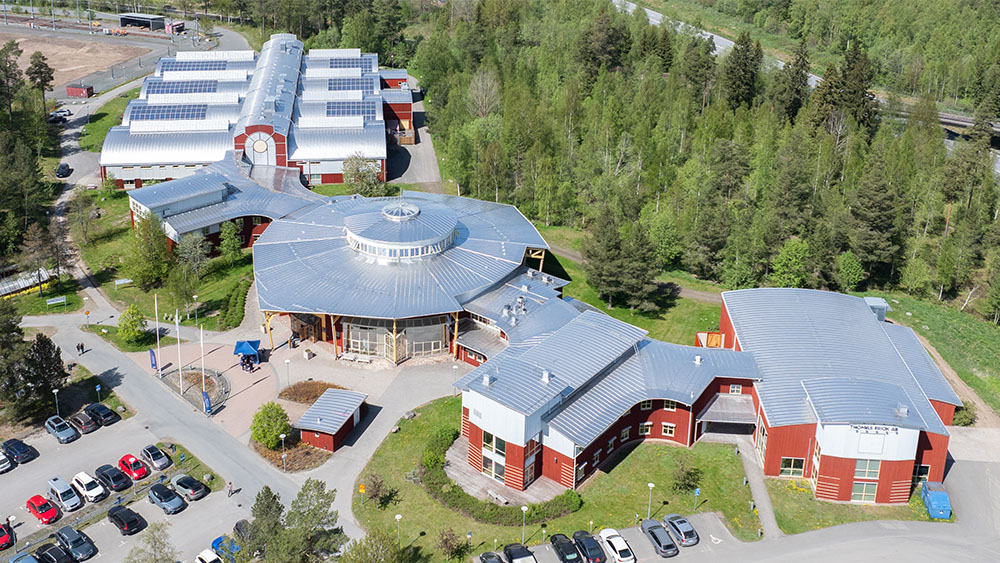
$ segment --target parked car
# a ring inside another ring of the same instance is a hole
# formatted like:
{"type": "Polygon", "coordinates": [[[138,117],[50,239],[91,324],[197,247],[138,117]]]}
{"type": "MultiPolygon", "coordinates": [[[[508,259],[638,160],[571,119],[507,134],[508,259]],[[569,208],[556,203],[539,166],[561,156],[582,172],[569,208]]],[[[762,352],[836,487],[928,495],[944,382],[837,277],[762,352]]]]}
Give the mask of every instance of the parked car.
{"type": "MultiPolygon", "coordinates": [[[[73,169],[66,163],[60,163],[55,170],[55,174],[57,178],[65,178],[71,175],[73,169]]],[[[64,123],[66,118],[60,118],[64,123]]]]}
{"type": "Polygon", "coordinates": [[[28,553],[22,553],[24,554],[17,555],[11,559],[10,559],[9,563],[41,563],[34,556],[28,553]]]}
{"type": "Polygon", "coordinates": [[[36,558],[43,563],[73,563],[72,557],[64,550],[59,546],[55,544],[47,544],[36,549],[34,553],[36,558]]]}
{"type": "Polygon", "coordinates": [[[105,405],[101,403],[93,403],[84,408],[84,412],[91,416],[93,420],[102,426],[107,426],[116,422],[120,417],[105,405]]]}
{"type": "Polygon", "coordinates": [[[128,508],[120,505],[111,508],[108,512],[108,520],[117,527],[122,535],[130,535],[139,531],[142,526],[142,520],[135,512],[128,508]]]}
{"type": "Polygon", "coordinates": [[[131,482],[126,475],[116,468],[108,464],[100,466],[96,469],[95,474],[96,478],[102,482],[107,487],[111,490],[116,492],[124,490],[131,486],[131,482]]]}
{"type": "Polygon", "coordinates": [[[601,546],[594,536],[586,531],[581,530],[573,533],[573,540],[585,561],[588,563],[606,563],[607,557],[601,546]]]}
{"type": "Polygon", "coordinates": [[[46,122],[52,124],[57,124],[66,123],[67,121],[66,117],[55,115],[51,115],[46,118],[46,122]]]}
{"type": "Polygon", "coordinates": [[[222,561],[217,554],[210,549],[205,549],[197,555],[195,559],[195,563],[222,563],[222,561]]]}
{"type": "Polygon", "coordinates": [[[6,472],[12,469],[15,465],[13,461],[4,453],[0,452],[0,473],[6,472]]]}
{"type": "Polygon", "coordinates": [[[64,526],[55,533],[55,538],[59,545],[72,557],[75,562],[83,561],[92,557],[97,553],[96,547],[89,538],[70,526],[64,526]]]}
{"type": "Polygon", "coordinates": [[[563,534],[553,534],[550,538],[551,545],[561,563],[578,563],[582,560],[576,547],[570,539],[570,538],[563,534]]]}
{"type": "Polygon", "coordinates": [[[676,539],[680,546],[687,547],[697,545],[699,541],[699,536],[688,520],[678,514],[670,514],[665,517],[664,521],[664,525],[676,539]]]}
{"type": "Polygon", "coordinates": [[[151,503],[161,508],[165,513],[169,515],[178,513],[186,507],[184,500],[175,492],[162,484],[158,483],[151,486],[146,498],[151,503]]]}
{"type": "Polygon", "coordinates": [[[67,108],[63,107],[56,110],[50,113],[50,115],[62,116],[63,117],[68,117],[72,115],[72,111],[67,108]]]}
{"type": "Polygon", "coordinates": [[[26,463],[38,457],[37,452],[32,448],[19,439],[8,439],[0,447],[6,455],[9,458],[18,464],[26,463]]]}
{"type": "Polygon", "coordinates": [[[149,475],[149,470],[138,458],[131,454],[125,454],[119,461],[118,468],[131,478],[134,480],[141,480],[149,475]]]}
{"type": "Polygon", "coordinates": [[[95,478],[85,472],[79,472],[71,479],[71,484],[77,491],[81,495],[89,502],[96,502],[107,496],[108,492],[106,488],[95,478]]]}
{"type": "Polygon", "coordinates": [[[243,541],[244,543],[248,541],[250,537],[250,521],[246,519],[240,519],[235,524],[233,528],[233,535],[243,541]]]}
{"type": "Polygon", "coordinates": [[[54,502],[62,507],[62,509],[68,512],[75,510],[83,506],[83,500],[79,494],[64,480],[57,476],[48,480],[47,485],[47,497],[54,502]]]}
{"type": "Polygon", "coordinates": [[[504,563],[504,560],[500,556],[493,552],[487,552],[480,554],[479,559],[479,563],[504,563]]]}
{"type": "Polygon", "coordinates": [[[659,521],[652,519],[646,519],[641,524],[641,529],[644,534],[650,541],[657,555],[661,557],[669,557],[676,556],[680,551],[669,534],[659,521]]]}
{"type": "Polygon", "coordinates": [[[0,524],[0,550],[4,550],[10,547],[16,543],[16,534],[11,526],[5,521],[0,524]]]}
{"type": "Polygon", "coordinates": [[[44,424],[46,431],[55,437],[60,443],[65,444],[76,440],[79,436],[76,430],[72,427],[63,419],[59,416],[52,416],[47,419],[44,424]]]}
{"type": "Polygon", "coordinates": [[[69,423],[79,432],[82,434],[87,434],[97,429],[99,425],[92,417],[85,412],[82,411],[68,418],[69,423]]]}
{"type": "Polygon", "coordinates": [[[607,553],[610,555],[610,560],[616,563],[636,563],[636,558],[626,541],[615,529],[607,528],[601,530],[598,535],[599,539],[603,543],[607,553]]]}
{"type": "Polygon", "coordinates": [[[211,545],[212,549],[217,555],[228,563],[233,563],[237,560],[235,554],[240,551],[240,547],[231,537],[223,535],[216,538],[211,545]]]}
{"type": "Polygon", "coordinates": [[[537,563],[537,559],[533,555],[523,544],[507,544],[503,549],[503,553],[508,563],[537,563]]]}
{"type": "Polygon", "coordinates": [[[178,474],[171,479],[171,483],[175,490],[187,500],[191,501],[200,499],[209,493],[208,487],[192,477],[186,474],[178,474]]]}
{"type": "Polygon", "coordinates": [[[147,445],[141,450],[140,455],[150,466],[157,470],[163,470],[171,464],[171,460],[164,452],[154,445],[147,445]]]}
{"type": "Polygon", "coordinates": [[[59,510],[47,499],[39,495],[34,495],[27,501],[26,506],[29,512],[33,515],[43,524],[50,524],[59,518],[59,510]]]}

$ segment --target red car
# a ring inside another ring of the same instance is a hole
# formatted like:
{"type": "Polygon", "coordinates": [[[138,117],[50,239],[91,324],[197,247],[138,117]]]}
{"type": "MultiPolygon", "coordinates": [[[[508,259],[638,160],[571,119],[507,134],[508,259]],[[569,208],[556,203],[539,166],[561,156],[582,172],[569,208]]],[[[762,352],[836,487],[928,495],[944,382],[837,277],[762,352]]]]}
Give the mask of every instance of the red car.
{"type": "Polygon", "coordinates": [[[16,540],[16,534],[8,523],[5,522],[0,525],[0,550],[4,550],[12,546],[16,540]]]}
{"type": "Polygon", "coordinates": [[[127,454],[119,460],[118,468],[134,480],[139,480],[144,478],[149,475],[149,471],[145,465],[137,458],[131,454],[127,454]]]}
{"type": "Polygon", "coordinates": [[[32,514],[43,524],[50,524],[58,518],[59,514],[58,510],[51,502],[40,495],[35,495],[28,500],[26,504],[28,511],[32,514]]]}

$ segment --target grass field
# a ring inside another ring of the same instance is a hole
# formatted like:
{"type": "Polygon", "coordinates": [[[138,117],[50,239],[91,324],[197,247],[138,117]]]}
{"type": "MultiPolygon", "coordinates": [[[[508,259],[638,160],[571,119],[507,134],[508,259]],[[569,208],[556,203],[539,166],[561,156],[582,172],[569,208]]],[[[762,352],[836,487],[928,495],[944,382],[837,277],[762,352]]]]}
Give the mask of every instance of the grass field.
{"type": "Polygon", "coordinates": [[[80,290],[79,282],[66,275],[62,275],[62,288],[60,292],[55,284],[43,290],[41,295],[36,291],[13,298],[12,301],[16,306],[18,314],[23,316],[73,312],[79,310],[83,304],[82,297],[76,293],[80,290]],[[46,300],[62,296],[66,297],[66,305],[46,306],[46,300]]]}
{"type": "Polygon", "coordinates": [[[141,89],[137,88],[124,93],[108,102],[91,115],[90,121],[82,130],[79,139],[79,143],[82,150],[93,152],[100,152],[108,132],[111,127],[121,124],[122,115],[129,101],[138,97],[141,89]]]}
{"type": "Polygon", "coordinates": [[[566,226],[546,226],[536,222],[535,226],[546,242],[553,245],[574,250],[577,252],[582,252],[582,242],[585,236],[584,232],[580,229],[566,226]]]}
{"type": "Polygon", "coordinates": [[[170,456],[177,473],[185,473],[205,484],[213,492],[222,491],[228,483],[211,469],[181,445],[169,442],[160,442],[155,445],[170,456]],[[212,476],[210,479],[206,479],[206,475],[212,476]],[[182,454],[184,459],[182,463],[181,459],[182,454]],[[175,449],[171,450],[172,445],[175,449]]]}
{"type": "Polygon", "coordinates": [[[578,264],[566,258],[557,256],[559,262],[566,274],[555,271],[556,265],[546,264],[546,271],[558,276],[567,274],[572,282],[565,290],[565,294],[596,307],[614,317],[648,331],[650,337],[669,342],[693,345],[696,331],[713,330],[718,327],[720,312],[720,305],[704,303],[698,301],[676,297],[668,299],[668,306],[655,313],[647,314],[633,312],[626,308],[607,309],[606,304],[599,297],[597,291],[586,283],[585,275],[578,264]]]}
{"type": "MultiPolygon", "coordinates": [[[[147,336],[142,342],[136,343],[126,343],[121,341],[118,337],[118,327],[102,325],[91,324],[80,328],[88,331],[97,334],[124,352],[141,352],[156,346],[156,341],[154,333],[151,330],[147,332],[147,336]]],[[[160,346],[166,346],[176,344],[177,340],[173,337],[167,336],[160,336],[160,346]]]]}
{"type": "MultiPolygon", "coordinates": [[[[586,529],[592,519],[595,532],[602,527],[625,527],[634,525],[634,514],[647,507],[649,481],[657,484],[653,494],[653,511],[659,518],[671,512],[690,513],[693,507],[693,496],[676,494],[671,488],[673,471],[682,458],[689,465],[703,470],[701,503],[697,512],[721,512],[736,536],[745,540],[755,539],[759,520],[749,509],[750,491],[742,485],[743,470],[741,462],[728,445],[699,444],[691,450],[670,445],[649,443],[641,445],[615,464],[613,470],[606,467],[580,491],[584,504],[578,512],[544,523],[528,526],[526,532],[529,544],[540,543],[543,524],[548,535],[586,529]]],[[[419,417],[399,420],[400,431],[389,435],[373,456],[362,476],[377,472],[389,487],[396,489],[398,502],[381,509],[369,502],[362,506],[362,497],[354,486],[353,509],[360,523],[367,528],[395,528],[394,514],[403,514],[400,529],[403,545],[416,547],[435,561],[442,560],[437,555],[437,538],[441,531],[451,528],[461,535],[471,530],[474,553],[493,548],[494,537],[502,544],[520,540],[521,527],[506,527],[479,523],[445,508],[427,494],[423,487],[406,480],[404,474],[416,469],[427,439],[434,430],[446,425],[457,429],[460,422],[461,398],[453,397],[435,401],[418,410],[419,417]]]]}
{"type": "Polygon", "coordinates": [[[134,410],[120,399],[115,392],[102,383],[100,379],[91,373],[88,369],[81,365],[77,364],[73,369],[71,376],[71,381],[68,387],[76,387],[85,392],[89,402],[100,402],[119,414],[123,420],[130,418],[135,415],[134,410]],[[103,386],[99,394],[97,390],[97,384],[103,386]],[[118,407],[123,407],[124,411],[119,412],[118,407]]]}
{"type": "Polygon", "coordinates": [[[895,506],[879,506],[855,504],[822,502],[814,499],[808,482],[800,480],[767,479],[766,483],[779,527],[787,534],[794,534],[846,523],[877,520],[902,520],[931,521],[921,500],[919,489],[915,490],[907,505],[895,506]]]}

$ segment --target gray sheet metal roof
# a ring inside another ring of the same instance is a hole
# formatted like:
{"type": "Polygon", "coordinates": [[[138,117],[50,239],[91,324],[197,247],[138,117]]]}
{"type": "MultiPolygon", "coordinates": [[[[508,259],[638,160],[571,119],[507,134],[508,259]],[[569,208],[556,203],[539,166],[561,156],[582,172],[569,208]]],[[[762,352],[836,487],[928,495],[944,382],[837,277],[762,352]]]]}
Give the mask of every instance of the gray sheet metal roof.
{"type": "Polygon", "coordinates": [[[749,394],[735,394],[717,393],[697,416],[698,421],[744,424],[753,424],[757,421],[752,398],[749,394]]]}
{"type": "Polygon", "coordinates": [[[367,395],[359,392],[340,389],[327,389],[293,426],[299,429],[330,434],[334,434],[342,428],[345,423],[353,417],[354,413],[367,399],[367,395]]]}
{"type": "Polygon", "coordinates": [[[926,430],[940,434],[948,434],[913,375],[883,328],[863,298],[823,291],[777,288],[763,288],[723,292],[722,296],[742,349],[753,354],[759,368],[762,380],[756,388],[770,426],[781,426],[816,422],[815,414],[806,402],[801,382],[805,380],[839,378],[843,383],[839,392],[851,400],[862,404],[871,398],[850,384],[852,380],[873,379],[900,386],[927,425],[926,430]]]}
{"type": "Polygon", "coordinates": [[[491,358],[507,348],[507,342],[500,336],[498,331],[483,327],[477,323],[469,319],[462,319],[459,324],[459,330],[458,343],[463,347],[474,351],[491,358]]]}
{"type": "Polygon", "coordinates": [[[606,315],[584,312],[535,345],[522,351],[509,349],[475,370],[455,384],[461,389],[475,391],[482,395],[525,415],[531,415],[560,396],[567,398],[632,350],[645,335],[645,331],[606,315]],[[549,371],[549,382],[543,382],[543,370],[549,371]],[[484,385],[483,376],[491,378],[490,385],[484,385]]]}
{"type": "Polygon", "coordinates": [[[288,136],[293,108],[296,96],[303,53],[303,43],[291,34],[275,34],[263,45],[243,106],[243,114],[236,128],[241,131],[252,125],[270,125],[276,133],[288,136]]]}
{"type": "Polygon", "coordinates": [[[518,323],[523,322],[534,310],[547,301],[559,297],[559,289],[565,286],[568,282],[526,267],[514,273],[499,285],[488,290],[463,303],[466,310],[497,322],[498,327],[506,332],[516,328],[518,323]],[[524,309],[517,307],[518,299],[524,297],[524,309]],[[504,308],[509,306],[509,312],[504,316],[504,308]]]}
{"type": "Polygon", "coordinates": [[[930,399],[958,406],[962,406],[962,401],[950,385],[927,351],[920,342],[915,332],[908,327],[885,323],[882,327],[913,374],[925,395],[930,399]]]}
{"type": "Polygon", "coordinates": [[[405,191],[401,199],[421,207],[445,206],[457,217],[457,235],[451,247],[438,254],[416,259],[381,264],[349,247],[345,230],[345,217],[354,211],[381,207],[397,198],[349,199],[329,200],[307,206],[272,224],[254,245],[254,268],[260,308],[269,311],[336,314],[375,318],[404,318],[455,312],[463,309],[456,296],[492,286],[520,266],[526,247],[543,248],[547,246],[532,224],[512,206],[456,197],[405,191]]]}
{"type": "Polygon", "coordinates": [[[819,420],[825,423],[842,424],[878,424],[899,426],[920,429],[926,428],[926,423],[921,417],[917,409],[912,408],[911,402],[906,392],[899,385],[868,379],[817,378],[804,380],[801,384],[819,420]],[[852,395],[861,394],[866,398],[862,402],[852,395]],[[850,387],[852,394],[844,393],[845,386],[850,387]],[[899,407],[901,406],[905,407],[905,415],[899,407]]]}
{"type": "Polygon", "coordinates": [[[170,181],[139,188],[128,192],[129,197],[147,208],[157,210],[193,198],[216,193],[221,203],[228,188],[224,185],[226,177],[216,172],[205,172],[170,181]]]}
{"type": "Polygon", "coordinates": [[[188,164],[216,162],[225,158],[226,153],[234,147],[231,133],[225,130],[215,131],[185,131],[154,133],[138,133],[130,134],[128,127],[117,126],[110,129],[103,145],[100,160],[100,166],[132,166],[162,164],[188,164]]]}
{"type": "Polygon", "coordinates": [[[387,79],[404,79],[408,78],[408,74],[406,69],[379,69],[379,73],[382,78],[387,79]]]}
{"type": "Polygon", "coordinates": [[[411,90],[393,89],[381,89],[381,95],[385,103],[394,104],[413,103],[413,95],[411,90]]]}
{"type": "MultiPolygon", "coordinates": [[[[548,424],[581,446],[586,446],[598,437],[616,420],[636,404],[644,400],[668,399],[690,406],[716,377],[729,377],[754,380],[759,377],[753,357],[749,353],[678,345],[644,338],[637,346],[638,352],[627,359],[612,371],[598,380],[551,416],[548,424]],[[701,363],[696,365],[694,361],[696,355],[701,357],[701,363]]],[[[574,350],[590,347],[590,341],[580,343],[574,350]]]]}
{"type": "Polygon", "coordinates": [[[364,127],[352,128],[306,128],[292,127],[288,148],[290,160],[301,161],[336,160],[344,160],[357,153],[368,159],[385,159],[387,155],[384,124],[374,123],[364,127]]]}

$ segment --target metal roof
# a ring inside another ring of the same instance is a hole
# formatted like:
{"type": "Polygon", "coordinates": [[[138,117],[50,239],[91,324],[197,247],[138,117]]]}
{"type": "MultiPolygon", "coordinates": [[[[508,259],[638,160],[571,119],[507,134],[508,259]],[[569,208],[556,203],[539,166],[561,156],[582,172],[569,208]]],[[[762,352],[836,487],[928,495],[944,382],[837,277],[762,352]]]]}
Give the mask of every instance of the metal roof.
{"type": "Polygon", "coordinates": [[[379,69],[380,76],[384,79],[408,79],[408,74],[406,69],[379,69]]]}
{"type": "Polygon", "coordinates": [[[232,134],[228,130],[208,131],[187,131],[130,133],[129,127],[117,126],[109,130],[102,148],[100,159],[100,166],[135,166],[161,164],[190,164],[215,162],[224,159],[227,152],[233,149],[232,134]]]}
{"type": "Polygon", "coordinates": [[[926,428],[926,423],[921,417],[917,409],[912,408],[909,396],[899,385],[868,379],[819,378],[802,380],[801,385],[819,421],[834,424],[880,424],[922,429],[926,428]],[[851,388],[852,394],[844,394],[845,385],[851,388]],[[860,394],[866,398],[862,401],[858,400],[853,394],[860,394]]]}
{"type": "Polygon", "coordinates": [[[303,430],[333,434],[339,431],[347,421],[351,419],[367,398],[367,394],[343,389],[327,389],[302,416],[293,427],[303,430]]]}
{"type": "Polygon", "coordinates": [[[207,169],[186,177],[143,187],[129,191],[129,197],[149,209],[157,210],[193,198],[214,194],[218,194],[218,200],[221,202],[227,189],[225,176],[215,172],[209,172],[207,169]]]}
{"type": "Polygon", "coordinates": [[[462,319],[459,324],[459,335],[457,341],[463,347],[474,351],[491,358],[507,348],[507,342],[500,336],[499,331],[481,326],[481,325],[469,319],[462,319]]]}
{"type": "Polygon", "coordinates": [[[958,406],[963,403],[927,351],[920,342],[915,332],[908,327],[891,324],[886,324],[882,327],[913,374],[927,398],[958,406]]]}
{"type": "Polygon", "coordinates": [[[165,16],[158,15],[154,14],[141,13],[133,12],[123,13],[118,14],[118,18],[125,17],[137,19],[156,20],[161,20],[165,18],[165,16]]]}
{"type": "Polygon", "coordinates": [[[390,104],[396,104],[413,103],[413,96],[412,91],[405,89],[382,89],[381,94],[383,101],[390,104]]]}
{"type": "Polygon", "coordinates": [[[252,125],[270,125],[276,133],[287,136],[289,132],[303,54],[303,43],[291,34],[274,34],[262,47],[243,107],[243,114],[237,127],[241,131],[252,125]]]}
{"type": "Polygon", "coordinates": [[[449,313],[463,310],[457,296],[492,286],[519,267],[527,247],[547,248],[546,244],[530,222],[513,206],[438,194],[405,192],[401,198],[345,198],[314,203],[272,223],[254,245],[254,269],[260,307],[268,311],[339,314],[362,317],[395,319],[449,313]],[[420,258],[383,263],[352,248],[348,242],[345,221],[353,212],[381,208],[400,199],[422,208],[448,208],[456,218],[456,236],[450,247],[440,253],[420,258]]]}
{"type": "Polygon", "coordinates": [[[298,161],[344,160],[357,153],[367,159],[385,159],[387,155],[385,127],[378,122],[364,127],[350,128],[305,128],[293,127],[289,140],[288,151],[288,159],[298,161]]]}
{"type": "Polygon", "coordinates": [[[756,420],[756,415],[751,395],[741,393],[737,394],[717,393],[695,418],[698,421],[744,424],[754,424],[756,420]]]}
{"type": "MultiPolygon", "coordinates": [[[[752,380],[758,378],[757,366],[749,353],[672,344],[646,338],[637,345],[637,353],[629,357],[612,371],[598,380],[551,416],[548,424],[581,446],[586,446],[599,436],[616,420],[635,405],[644,400],[667,399],[691,406],[717,376],[752,380]],[[700,363],[695,363],[695,356],[700,356],[700,363]]],[[[591,341],[583,341],[572,351],[589,348],[591,341]]]]}
{"type": "Polygon", "coordinates": [[[938,434],[948,434],[911,371],[884,330],[886,324],[879,321],[863,298],[823,291],[780,288],[764,288],[722,292],[723,300],[742,349],[753,354],[759,368],[762,381],[756,387],[769,424],[773,427],[817,422],[815,414],[806,402],[802,381],[810,379],[839,379],[842,383],[839,392],[850,401],[862,403],[873,399],[862,390],[852,385],[852,381],[872,379],[900,386],[927,425],[925,429],[938,434]]]}

